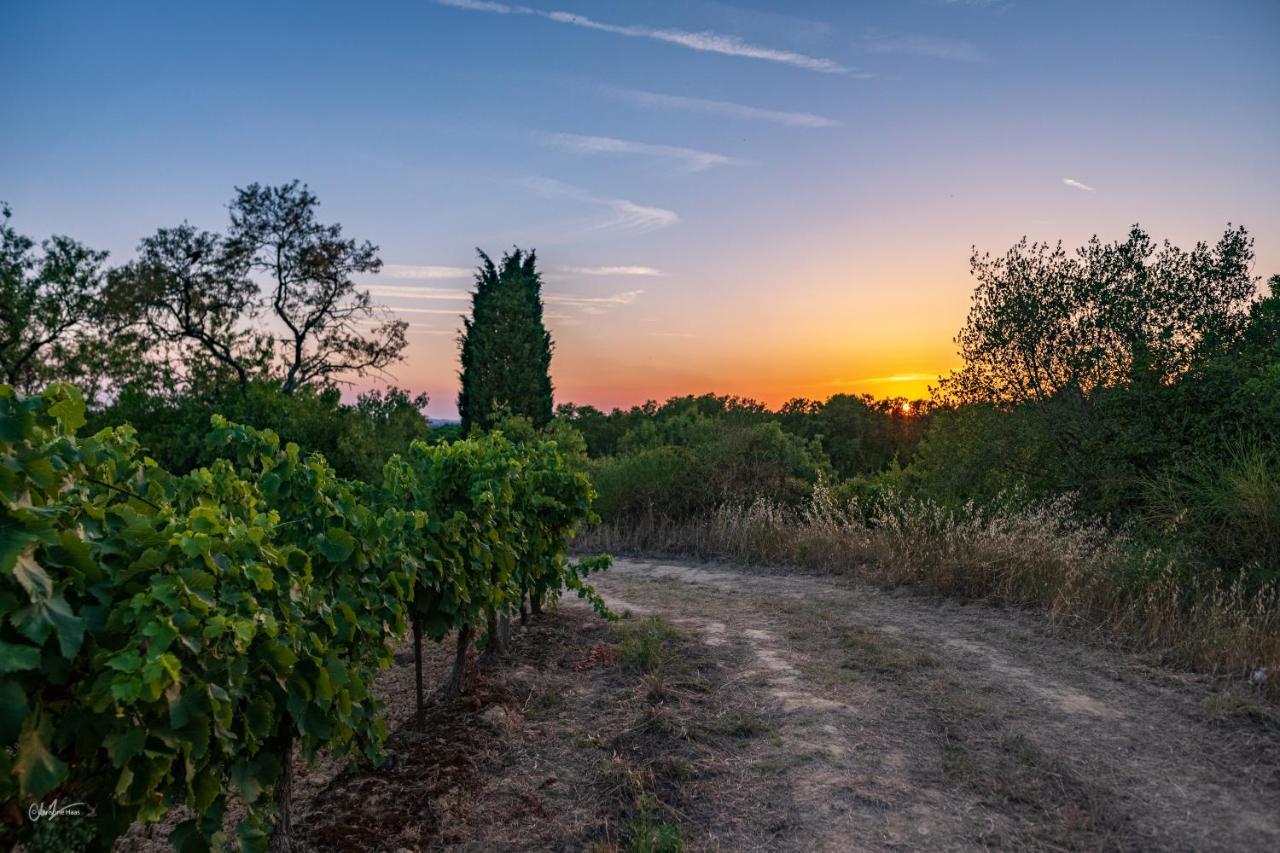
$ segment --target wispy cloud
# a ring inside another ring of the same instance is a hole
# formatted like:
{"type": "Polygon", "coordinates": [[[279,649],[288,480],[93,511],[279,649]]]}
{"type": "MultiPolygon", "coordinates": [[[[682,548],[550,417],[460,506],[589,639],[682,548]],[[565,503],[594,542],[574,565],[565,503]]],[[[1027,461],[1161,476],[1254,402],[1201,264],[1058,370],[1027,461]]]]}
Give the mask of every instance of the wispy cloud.
{"type": "Polygon", "coordinates": [[[542,10],[526,6],[476,0],[434,0],[439,5],[486,13],[536,16],[560,23],[617,35],[654,40],[684,47],[693,50],[774,62],[822,73],[863,75],[833,60],[790,51],[751,44],[736,37],[708,31],[696,32],[639,25],[620,25],[603,22],[571,12],[542,10]]]}
{"type": "Polygon", "coordinates": [[[637,289],[603,297],[591,297],[562,294],[549,294],[544,297],[544,302],[569,305],[610,305],[633,304],[642,293],[646,292],[642,289],[637,289]]]}
{"type": "MultiPolygon", "coordinates": [[[[599,314],[612,307],[635,303],[644,290],[638,289],[603,296],[587,296],[559,293],[545,293],[542,299],[548,304],[580,309],[584,313],[599,314]]],[[[454,289],[376,286],[369,288],[372,295],[411,301],[422,300],[469,301],[472,295],[468,290],[454,289]]],[[[590,275],[662,275],[658,271],[645,267],[617,267],[571,268],[564,269],[590,275]]],[[[458,316],[467,308],[427,308],[394,305],[384,307],[393,312],[426,315],[447,315],[458,316]]]]}
{"type": "MultiPolygon", "coordinates": [[[[453,335],[457,334],[457,329],[447,329],[432,325],[412,322],[407,322],[406,331],[410,334],[435,335],[453,335]]],[[[369,321],[352,321],[357,325],[366,328],[376,328],[380,325],[380,321],[373,322],[369,321]]]]}
{"type": "Polygon", "coordinates": [[[984,8],[1004,9],[1014,6],[1013,0],[938,0],[941,5],[957,7],[984,8]]]}
{"type": "Polygon", "coordinates": [[[461,309],[447,309],[425,308],[398,306],[386,306],[391,312],[432,315],[460,316],[461,309]]]}
{"type": "Polygon", "coordinates": [[[653,277],[666,275],[655,268],[644,266],[607,266],[585,267],[563,266],[558,269],[564,273],[576,275],[609,277],[616,276],[638,276],[653,277]]]}
{"type": "Polygon", "coordinates": [[[375,285],[366,288],[371,295],[383,297],[450,301],[465,300],[469,298],[468,291],[437,288],[427,288],[375,285]]]}
{"type": "Polygon", "coordinates": [[[980,62],[988,58],[978,47],[968,42],[915,35],[888,37],[871,37],[866,40],[865,47],[869,52],[883,54],[899,54],[962,62],[980,62]]]}
{"type": "Polygon", "coordinates": [[[471,278],[474,274],[474,270],[468,268],[445,266],[430,266],[391,264],[385,264],[382,269],[382,274],[393,278],[402,279],[432,280],[445,279],[458,279],[471,278]]]}
{"type": "Polygon", "coordinates": [[[749,161],[721,154],[683,147],[632,141],[609,137],[593,136],[563,133],[538,135],[541,141],[572,153],[593,155],[598,154],[613,154],[636,155],[673,161],[679,164],[681,172],[693,173],[717,166],[736,165],[749,165],[749,161]]]}
{"type": "Polygon", "coordinates": [[[877,384],[890,384],[908,382],[933,381],[938,378],[938,374],[928,373],[910,373],[897,375],[874,377],[865,377],[852,379],[842,378],[835,379],[822,383],[828,386],[840,386],[877,384]]]}
{"type": "Polygon", "coordinates": [[[641,289],[637,289],[602,297],[588,297],[564,294],[546,294],[543,301],[549,304],[577,308],[583,313],[595,315],[602,314],[614,307],[634,304],[645,291],[641,289]]]}
{"type": "Polygon", "coordinates": [[[1092,193],[1096,192],[1095,188],[1073,179],[1064,177],[1062,180],[1063,184],[1069,187],[1092,193]]]}
{"type": "Polygon", "coordinates": [[[488,0],[437,0],[438,4],[467,10],[506,14],[516,11],[512,6],[497,2],[488,2],[488,0]]]}
{"type": "Polygon", "coordinates": [[[552,179],[540,177],[528,177],[522,183],[526,188],[547,198],[566,198],[587,204],[606,208],[609,212],[606,218],[593,226],[593,230],[605,230],[632,233],[644,233],[675,225],[680,221],[677,213],[667,209],[637,204],[628,200],[597,196],[574,186],[552,179]]]}
{"type": "Polygon", "coordinates": [[[661,109],[666,109],[721,116],[746,120],[765,121],[789,126],[817,128],[840,126],[840,121],[811,113],[782,111],[760,108],[736,103],[612,87],[606,87],[606,91],[644,106],[661,109]]]}

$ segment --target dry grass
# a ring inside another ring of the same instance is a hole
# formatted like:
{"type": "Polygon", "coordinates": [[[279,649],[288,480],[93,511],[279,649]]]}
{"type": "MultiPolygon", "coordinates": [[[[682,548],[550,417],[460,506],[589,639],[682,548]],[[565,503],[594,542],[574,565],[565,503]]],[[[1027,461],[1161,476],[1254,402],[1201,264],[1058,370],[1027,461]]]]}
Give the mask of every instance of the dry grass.
{"type": "Polygon", "coordinates": [[[1261,681],[1257,688],[1272,699],[1280,699],[1280,595],[1275,587],[1248,594],[1241,585],[1221,586],[1208,579],[1189,581],[1178,575],[1174,558],[1138,548],[1122,534],[1077,521],[1066,499],[1028,507],[983,508],[972,504],[956,510],[914,499],[888,500],[868,519],[857,505],[839,506],[821,485],[809,505],[796,511],[762,500],[746,506],[725,505],[709,516],[680,523],[653,517],[629,526],[603,525],[584,533],[575,544],[581,549],[619,553],[675,554],[762,564],[785,564],[826,571],[853,572],[885,585],[912,585],[940,594],[1041,609],[1054,620],[1103,631],[1108,637],[1164,651],[1179,663],[1207,673],[1261,681]]]}

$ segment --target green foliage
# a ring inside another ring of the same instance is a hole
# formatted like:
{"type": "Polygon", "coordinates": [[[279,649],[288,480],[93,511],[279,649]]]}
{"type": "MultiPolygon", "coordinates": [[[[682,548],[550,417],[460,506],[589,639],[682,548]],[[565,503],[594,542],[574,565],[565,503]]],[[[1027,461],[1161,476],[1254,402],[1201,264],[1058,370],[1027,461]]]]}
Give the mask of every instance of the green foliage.
{"type": "Polygon", "coordinates": [[[840,394],[821,402],[798,399],[789,401],[778,411],[778,418],[787,430],[808,439],[817,439],[838,476],[847,477],[874,473],[883,469],[895,459],[905,460],[915,448],[928,422],[923,415],[926,405],[919,400],[913,404],[902,398],[877,401],[868,395],[859,396],[840,394]]]}
{"type": "Polygon", "coordinates": [[[209,465],[177,477],[141,455],[133,429],[120,427],[77,439],[85,408],[74,388],[54,385],[40,397],[23,397],[0,385],[0,716],[0,798],[21,804],[51,796],[90,803],[97,809],[95,846],[105,848],[135,820],[154,821],[179,804],[197,815],[178,825],[171,838],[183,850],[229,843],[221,829],[226,797],[233,790],[248,807],[236,836],[245,849],[264,849],[277,811],[271,794],[286,772],[294,743],[311,759],[321,748],[378,761],[386,727],[371,688],[375,674],[391,662],[390,640],[402,634],[411,615],[431,626],[432,635],[478,620],[486,608],[511,609],[530,584],[548,592],[571,588],[602,605],[581,578],[608,558],[570,565],[563,555],[574,525],[589,514],[590,488],[582,473],[568,468],[552,442],[516,445],[497,435],[433,447],[417,441],[406,459],[391,458],[378,488],[338,476],[321,454],[307,454],[273,434],[214,417],[211,441],[221,455],[209,465]]]}
{"type": "Polygon", "coordinates": [[[986,503],[1014,491],[1028,491],[1038,495],[1050,494],[1064,487],[1059,478],[1058,459],[1051,437],[1045,433],[1043,422],[1035,413],[1025,410],[1004,412],[990,405],[972,405],[935,413],[909,464],[895,479],[904,493],[927,497],[948,506],[957,506],[971,499],[986,503]]]}
{"type": "Polygon", "coordinates": [[[1199,453],[1165,467],[1146,484],[1141,516],[1150,530],[1164,540],[1180,543],[1188,549],[1191,565],[1216,574],[1225,574],[1228,583],[1240,577],[1252,588],[1280,581],[1280,446],[1255,436],[1239,439],[1224,456],[1199,453]]]}
{"type": "Polygon", "coordinates": [[[90,416],[90,428],[122,423],[135,425],[139,442],[161,466],[180,474],[211,463],[223,454],[223,449],[201,441],[213,414],[221,414],[233,421],[272,430],[284,440],[321,453],[341,476],[376,483],[380,480],[384,463],[391,454],[404,451],[412,441],[428,435],[428,424],[423,412],[427,402],[426,395],[412,397],[398,388],[362,393],[354,404],[343,404],[338,389],[304,387],[285,397],[274,383],[252,380],[244,390],[234,385],[215,386],[202,393],[191,392],[165,399],[127,388],[110,406],[90,416]]]}
{"type": "Polygon", "coordinates": [[[1128,381],[1136,372],[1150,372],[1164,382],[1177,378],[1194,362],[1233,339],[1242,325],[1256,287],[1250,273],[1254,245],[1243,228],[1228,228],[1214,248],[1200,242],[1188,253],[1166,242],[1160,248],[1135,224],[1126,241],[1104,244],[1096,236],[1071,256],[1059,245],[1016,243],[1003,258],[974,253],[970,265],[978,283],[967,322],[957,338],[965,366],[942,383],[942,395],[956,402],[1039,403],[1060,395],[1084,395],[1128,381]]]}
{"type": "Polygon", "coordinates": [[[526,416],[540,429],[552,419],[553,393],[549,372],[553,341],[544,326],[540,275],[537,271],[535,253],[516,249],[504,255],[499,267],[483,252],[479,252],[482,263],[476,275],[476,290],[472,296],[471,316],[464,318],[464,331],[461,341],[461,388],[457,404],[464,432],[491,428],[496,421],[511,415],[526,416]]]}
{"type": "Polygon", "coordinates": [[[725,502],[749,503],[760,497],[789,506],[804,502],[819,478],[845,478],[869,486],[880,475],[911,455],[930,421],[928,403],[900,399],[877,401],[867,396],[836,395],[825,402],[793,399],[774,412],[759,402],[741,397],[708,395],[672,398],[661,405],[652,402],[606,414],[589,406],[561,405],[554,420],[581,432],[591,460],[592,479],[600,495],[597,505],[605,521],[645,518],[685,520],[725,502]]]}
{"type": "Polygon", "coordinates": [[[602,461],[592,474],[599,497],[596,505],[602,517],[608,521],[634,520],[643,517],[664,515],[674,518],[690,517],[714,504],[715,496],[701,470],[696,453],[690,449],[677,447],[660,447],[602,461]]]}
{"type": "Polygon", "coordinates": [[[967,366],[947,383],[950,392],[981,390],[979,401],[934,414],[930,428],[898,480],[905,493],[955,506],[973,498],[984,504],[1016,494],[1034,502],[1067,492],[1084,515],[1108,518],[1115,527],[1132,522],[1135,535],[1176,558],[1185,573],[1258,589],[1280,578],[1277,481],[1280,426],[1280,277],[1272,278],[1270,294],[1250,300],[1255,282],[1247,276],[1252,244],[1242,230],[1229,230],[1213,250],[1200,244],[1187,254],[1167,245],[1157,254],[1137,230],[1127,243],[1104,246],[1093,240],[1073,261],[1060,252],[1018,244],[1003,261],[974,261],[980,282],[970,323],[960,339],[967,366]]]}
{"type": "Polygon", "coordinates": [[[829,470],[820,447],[784,431],[779,423],[768,421],[738,426],[719,425],[700,415],[683,415],[667,421],[668,437],[691,442],[688,446],[660,445],[598,462],[592,478],[600,495],[597,505],[604,519],[615,520],[654,516],[676,519],[688,518],[726,502],[748,502],[763,496],[788,505],[805,500],[820,476],[829,470]],[[689,429],[679,432],[681,424],[689,429]]]}
{"type": "Polygon", "coordinates": [[[11,210],[0,202],[0,307],[0,381],[31,391],[52,380],[82,377],[91,371],[95,347],[90,344],[92,323],[101,319],[102,266],[108,253],[92,250],[65,236],[55,236],[43,242],[39,253],[35,253],[35,241],[17,232],[9,223],[11,210]]]}
{"type": "Polygon", "coordinates": [[[572,564],[568,559],[569,546],[579,527],[599,520],[591,508],[595,495],[591,482],[582,465],[580,439],[572,430],[552,429],[549,434],[561,433],[558,438],[526,440],[518,446],[525,466],[524,476],[517,482],[516,503],[525,537],[515,580],[518,594],[538,604],[556,598],[563,590],[572,590],[590,601],[600,614],[609,615],[604,603],[584,581],[587,574],[609,567],[608,558],[587,558],[572,564]]]}
{"type": "Polygon", "coordinates": [[[83,408],[72,388],[57,385],[41,398],[21,398],[1,388],[4,457],[0,615],[3,626],[6,765],[0,779],[6,801],[62,795],[97,805],[99,838],[110,840],[135,820],[157,820],[171,805],[185,804],[202,817],[180,825],[174,839],[196,848],[217,835],[226,794],[234,788],[249,808],[240,837],[262,847],[274,811],[268,793],[281,774],[295,738],[309,757],[322,747],[341,750],[357,746],[375,758],[384,727],[368,689],[375,671],[388,662],[387,629],[400,630],[412,581],[388,552],[409,515],[398,507],[375,511],[361,501],[358,486],[336,478],[320,456],[303,458],[295,445],[282,448],[274,435],[217,421],[217,437],[242,466],[238,473],[226,459],[178,478],[138,456],[131,429],[121,428],[78,441],[72,432],[83,420],[83,408]]]}
{"type": "Polygon", "coordinates": [[[442,445],[413,442],[404,460],[393,459],[396,475],[387,477],[388,486],[408,495],[410,504],[424,511],[427,520],[416,536],[421,546],[408,552],[422,554],[423,563],[412,605],[412,617],[427,636],[438,640],[453,629],[483,624],[484,614],[515,599],[514,571],[523,545],[515,508],[515,479],[521,471],[512,445],[498,433],[442,445]]]}
{"type": "Polygon", "coordinates": [[[439,445],[413,442],[405,459],[395,458],[389,463],[383,490],[407,495],[410,504],[424,513],[425,521],[414,532],[406,553],[424,555],[412,604],[412,618],[426,636],[437,640],[456,628],[481,626],[489,612],[514,610],[526,595],[540,602],[570,588],[591,601],[601,613],[608,614],[601,601],[583,581],[587,574],[608,567],[608,557],[569,562],[567,555],[570,540],[578,525],[593,518],[590,507],[593,495],[589,478],[566,461],[555,442],[532,437],[518,445],[497,432],[439,445]]]}

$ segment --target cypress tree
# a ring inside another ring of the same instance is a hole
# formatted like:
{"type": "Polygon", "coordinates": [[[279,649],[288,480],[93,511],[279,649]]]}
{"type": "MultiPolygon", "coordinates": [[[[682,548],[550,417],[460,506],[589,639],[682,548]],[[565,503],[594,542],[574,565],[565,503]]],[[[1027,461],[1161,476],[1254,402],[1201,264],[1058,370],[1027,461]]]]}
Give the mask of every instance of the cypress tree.
{"type": "Polygon", "coordinates": [[[484,252],[477,249],[481,262],[475,276],[476,288],[471,300],[471,316],[464,319],[464,330],[459,340],[461,349],[461,389],[457,400],[464,435],[474,428],[487,429],[503,417],[511,415],[527,416],[539,429],[551,421],[553,410],[553,391],[549,371],[553,342],[543,323],[541,280],[534,251],[524,252],[516,247],[496,265],[484,252]]]}

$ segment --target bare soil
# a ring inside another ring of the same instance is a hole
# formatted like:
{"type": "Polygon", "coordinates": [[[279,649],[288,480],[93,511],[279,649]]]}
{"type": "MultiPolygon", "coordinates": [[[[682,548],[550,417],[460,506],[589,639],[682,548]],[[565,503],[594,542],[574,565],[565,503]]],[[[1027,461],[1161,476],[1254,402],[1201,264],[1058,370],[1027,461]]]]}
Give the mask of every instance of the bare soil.
{"type": "MultiPolygon", "coordinates": [[[[1031,614],[875,588],[853,579],[709,564],[620,560],[592,581],[624,619],[606,624],[575,598],[516,632],[509,656],[479,660],[470,697],[434,703],[425,731],[413,730],[413,673],[407,648],[379,684],[390,713],[390,764],[379,769],[348,769],[331,762],[300,770],[295,817],[299,850],[665,850],[967,850],[1280,850],[1280,714],[1249,688],[1169,670],[1155,657],[1107,647],[1031,614]]],[[[429,677],[443,683],[452,649],[430,646],[429,677]]],[[[123,849],[164,849],[155,829],[125,838],[123,849]]]]}

